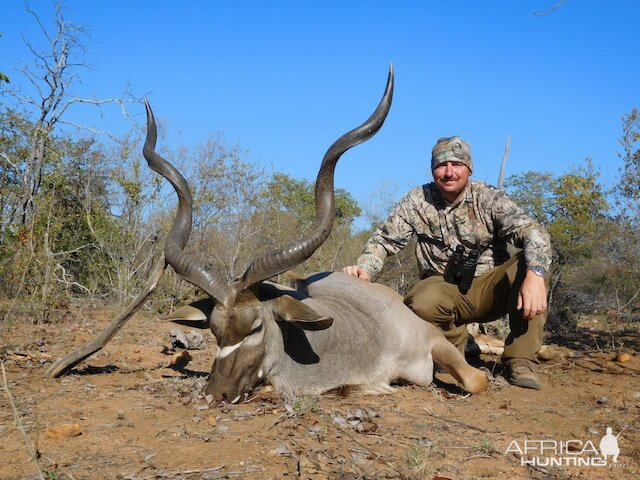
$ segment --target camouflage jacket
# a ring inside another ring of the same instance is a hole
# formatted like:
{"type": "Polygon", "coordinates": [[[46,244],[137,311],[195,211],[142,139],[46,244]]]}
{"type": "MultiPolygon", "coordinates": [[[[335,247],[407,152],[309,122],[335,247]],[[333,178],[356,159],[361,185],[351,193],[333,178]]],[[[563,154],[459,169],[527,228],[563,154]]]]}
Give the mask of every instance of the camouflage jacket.
{"type": "Polygon", "coordinates": [[[447,263],[456,246],[462,244],[466,253],[479,244],[481,251],[475,276],[481,275],[510,258],[505,245],[509,242],[522,249],[528,266],[541,266],[548,270],[551,264],[552,255],[550,237],[541,225],[529,216],[504,193],[481,182],[470,181],[461,200],[451,203],[443,199],[433,182],[413,189],[398,203],[382,226],[378,228],[368,241],[357,263],[373,277],[381,270],[386,256],[394,254],[401,250],[413,236],[417,236],[416,254],[421,278],[436,274],[443,274],[447,263]]]}

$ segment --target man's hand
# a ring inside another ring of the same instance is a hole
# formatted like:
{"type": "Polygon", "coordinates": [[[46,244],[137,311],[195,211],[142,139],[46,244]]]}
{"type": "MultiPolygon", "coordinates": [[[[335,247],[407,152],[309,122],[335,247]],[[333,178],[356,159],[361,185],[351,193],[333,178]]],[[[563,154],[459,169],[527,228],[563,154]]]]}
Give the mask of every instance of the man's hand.
{"type": "Polygon", "coordinates": [[[356,265],[351,265],[353,266],[348,266],[343,268],[343,272],[353,276],[367,281],[371,281],[371,277],[367,271],[356,265]]]}
{"type": "Polygon", "coordinates": [[[541,313],[547,309],[547,291],[544,278],[540,277],[530,270],[527,270],[525,278],[521,286],[518,296],[517,305],[517,309],[523,311],[523,317],[528,320],[541,313]]]}

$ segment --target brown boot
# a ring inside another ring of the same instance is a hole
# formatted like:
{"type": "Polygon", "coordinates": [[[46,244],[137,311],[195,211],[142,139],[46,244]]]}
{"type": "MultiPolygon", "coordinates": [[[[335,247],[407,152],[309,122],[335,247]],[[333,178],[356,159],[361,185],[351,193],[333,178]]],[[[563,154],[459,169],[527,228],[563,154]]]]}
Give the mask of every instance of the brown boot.
{"type": "Polygon", "coordinates": [[[539,390],[541,387],[537,377],[534,372],[535,365],[532,361],[525,359],[518,358],[514,359],[511,359],[506,362],[508,376],[507,379],[510,384],[521,387],[539,390]]]}

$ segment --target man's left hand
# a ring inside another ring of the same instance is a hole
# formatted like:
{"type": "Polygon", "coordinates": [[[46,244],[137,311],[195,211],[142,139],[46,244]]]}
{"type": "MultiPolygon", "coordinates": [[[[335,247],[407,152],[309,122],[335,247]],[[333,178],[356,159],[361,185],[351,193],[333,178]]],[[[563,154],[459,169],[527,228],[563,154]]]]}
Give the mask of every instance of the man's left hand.
{"type": "Polygon", "coordinates": [[[547,310],[547,290],[544,278],[537,275],[534,272],[527,270],[525,278],[522,284],[518,295],[517,306],[517,310],[522,310],[524,318],[528,320],[547,310]]]}

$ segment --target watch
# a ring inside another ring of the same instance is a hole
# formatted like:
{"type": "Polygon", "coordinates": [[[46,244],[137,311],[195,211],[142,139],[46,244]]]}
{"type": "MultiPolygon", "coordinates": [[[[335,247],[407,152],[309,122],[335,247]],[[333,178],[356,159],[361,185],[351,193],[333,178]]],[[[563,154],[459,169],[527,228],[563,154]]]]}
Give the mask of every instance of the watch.
{"type": "Polygon", "coordinates": [[[546,275],[546,271],[544,267],[540,266],[528,266],[527,269],[533,272],[536,276],[541,277],[545,277],[546,275]]]}

